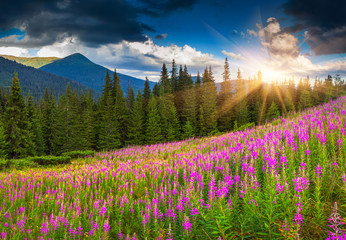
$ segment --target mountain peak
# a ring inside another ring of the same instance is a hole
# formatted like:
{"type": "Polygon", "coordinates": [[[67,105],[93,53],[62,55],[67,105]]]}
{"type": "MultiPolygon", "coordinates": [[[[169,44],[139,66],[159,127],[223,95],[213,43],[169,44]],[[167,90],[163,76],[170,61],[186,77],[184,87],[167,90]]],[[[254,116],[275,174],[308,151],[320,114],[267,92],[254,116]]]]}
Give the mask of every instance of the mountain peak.
{"type": "Polygon", "coordinates": [[[72,54],[60,60],[72,60],[77,61],[75,60],[82,61],[86,61],[91,62],[88,58],[80,53],[76,53],[72,54]]]}

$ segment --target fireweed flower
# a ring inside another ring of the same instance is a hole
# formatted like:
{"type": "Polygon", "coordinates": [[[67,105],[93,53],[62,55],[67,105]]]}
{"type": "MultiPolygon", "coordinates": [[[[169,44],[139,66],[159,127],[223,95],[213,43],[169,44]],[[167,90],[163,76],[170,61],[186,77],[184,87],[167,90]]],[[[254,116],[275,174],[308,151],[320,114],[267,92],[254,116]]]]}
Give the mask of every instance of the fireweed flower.
{"type": "Polygon", "coordinates": [[[319,163],[316,167],[316,176],[317,178],[321,178],[322,176],[322,168],[320,164],[319,163]]]}
{"type": "Polygon", "coordinates": [[[306,163],[305,162],[301,162],[300,165],[300,170],[302,171],[308,169],[306,167],[306,163]]]}
{"type": "Polygon", "coordinates": [[[306,150],[305,153],[308,157],[309,156],[311,152],[309,151],[311,150],[306,150]]]}
{"type": "Polygon", "coordinates": [[[293,179],[293,184],[295,187],[295,191],[297,191],[299,193],[303,191],[305,189],[306,191],[309,187],[310,182],[309,181],[307,178],[303,177],[298,177],[295,179],[293,179]]]}
{"type": "Polygon", "coordinates": [[[183,228],[185,232],[190,231],[191,231],[192,225],[190,222],[189,218],[186,216],[185,217],[183,223],[183,228]]]}
{"type": "Polygon", "coordinates": [[[338,238],[341,236],[339,235],[344,235],[344,230],[339,229],[339,226],[345,224],[342,222],[343,220],[340,215],[337,211],[338,210],[337,206],[337,202],[335,202],[333,211],[328,220],[329,224],[330,223],[329,227],[331,227],[333,231],[328,231],[329,237],[331,237],[331,239],[344,239],[346,238],[338,238]]]}
{"type": "Polygon", "coordinates": [[[48,224],[45,222],[42,224],[41,231],[43,235],[47,235],[49,232],[48,224]]]}
{"type": "Polygon", "coordinates": [[[337,144],[340,148],[342,145],[342,139],[340,139],[337,141],[337,144]]]}
{"type": "Polygon", "coordinates": [[[191,214],[192,216],[200,214],[199,213],[199,212],[197,208],[193,208],[191,212],[191,214]]]}

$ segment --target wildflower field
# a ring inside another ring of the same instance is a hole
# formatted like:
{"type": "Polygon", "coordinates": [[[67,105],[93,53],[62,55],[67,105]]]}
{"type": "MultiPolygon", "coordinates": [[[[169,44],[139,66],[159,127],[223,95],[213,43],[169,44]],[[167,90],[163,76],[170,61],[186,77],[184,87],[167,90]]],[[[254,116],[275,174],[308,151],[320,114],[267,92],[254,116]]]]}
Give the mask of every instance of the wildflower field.
{"type": "Polygon", "coordinates": [[[70,165],[5,172],[0,173],[1,214],[0,219],[0,238],[5,239],[211,239],[345,239],[342,216],[346,216],[346,179],[345,175],[346,147],[346,96],[334,101],[302,112],[278,119],[271,123],[238,132],[233,132],[219,136],[148,146],[132,147],[114,151],[98,153],[95,157],[76,160],[70,165]]]}

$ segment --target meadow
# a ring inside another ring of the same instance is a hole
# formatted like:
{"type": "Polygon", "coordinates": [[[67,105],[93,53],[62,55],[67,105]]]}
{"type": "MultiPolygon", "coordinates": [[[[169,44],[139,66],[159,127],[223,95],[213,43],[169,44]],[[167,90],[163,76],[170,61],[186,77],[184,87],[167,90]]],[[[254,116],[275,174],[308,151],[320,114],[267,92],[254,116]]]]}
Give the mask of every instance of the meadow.
{"type": "Polygon", "coordinates": [[[30,168],[23,170],[8,170],[0,173],[0,210],[0,238],[7,239],[210,239],[345,239],[342,216],[346,216],[346,179],[345,172],[346,150],[346,97],[342,97],[334,101],[277,119],[270,123],[241,131],[228,133],[223,135],[147,146],[135,146],[107,152],[100,152],[93,157],[77,159],[68,165],[42,168],[30,168]]]}

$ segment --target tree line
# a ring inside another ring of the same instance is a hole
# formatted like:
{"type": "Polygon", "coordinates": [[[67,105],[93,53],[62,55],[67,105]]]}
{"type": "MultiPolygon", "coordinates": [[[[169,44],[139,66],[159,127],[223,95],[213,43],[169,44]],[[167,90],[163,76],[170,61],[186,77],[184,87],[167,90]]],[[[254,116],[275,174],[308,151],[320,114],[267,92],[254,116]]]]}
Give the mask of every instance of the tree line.
{"type": "Polygon", "coordinates": [[[13,77],[10,91],[0,88],[0,156],[10,158],[17,158],[36,155],[59,155],[64,152],[79,150],[107,150],[132,145],[150,144],[162,142],[168,142],[192,137],[212,135],[233,130],[237,130],[263,123],[291,111],[298,111],[328,101],[346,93],[346,84],[338,75],[334,78],[329,75],[323,80],[316,78],[313,82],[307,77],[296,82],[293,77],[280,82],[267,83],[263,82],[261,71],[254,77],[247,80],[243,79],[238,68],[236,80],[232,80],[227,57],[224,66],[223,79],[218,89],[211,67],[207,67],[201,76],[198,72],[195,82],[185,66],[178,66],[173,59],[171,72],[163,63],[159,82],[151,89],[147,77],[142,91],[135,93],[130,86],[126,98],[120,86],[120,80],[115,70],[113,76],[106,74],[101,97],[95,100],[91,91],[83,91],[79,92],[68,85],[65,93],[56,98],[51,90],[46,89],[43,97],[37,101],[30,97],[25,98],[22,93],[17,74],[13,77]]]}

